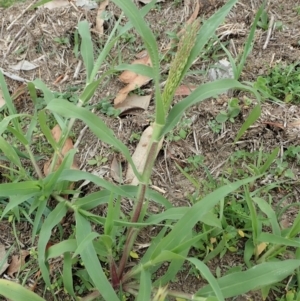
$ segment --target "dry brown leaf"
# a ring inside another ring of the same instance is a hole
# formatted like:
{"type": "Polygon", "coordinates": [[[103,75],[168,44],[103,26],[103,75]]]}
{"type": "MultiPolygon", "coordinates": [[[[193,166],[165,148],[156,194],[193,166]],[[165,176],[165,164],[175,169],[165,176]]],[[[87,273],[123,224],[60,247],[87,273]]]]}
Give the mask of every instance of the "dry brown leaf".
{"type": "MultiPolygon", "coordinates": [[[[143,133],[134,153],[132,156],[132,159],[138,171],[138,172],[142,173],[144,169],[147,157],[149,143],[150,143],[153,131],[153,126],[148,126],[143,133]]],[[[129,165],[127,170],[126,177],[126,183],[127,183],[131,185],[138,185],[138,180],[135,176],[131,166],[129,165]]],[[[158,151],[162,146],[163,138],[159,143],[158,151]]]]}
{"type": "MultiPolygon", "coordinates": [[[[130,92],[148,83],[151,79],[149,77],[134,73],[135,72],[129,71],[125,71],[120,75],[119,79],[124,83],[127,83],[128,85],[121,89],[118,93],[114,101],[115,106],[123,102],[126,98],[129,93],[130,92]]],[[[151,63],[151,61],[149,55],[147,55],[144,57],[136,60],[131,63],[134,64],[141,64],[149,66],[153,65],[151,63]]]]}
{"type": "Polygon", "coordinates": [[[123,183],[122,174],[122,170],[121,165],[115,155],[114,157],[111,164],[111,176],[115,181],[119,183],[123,183]]]}
{"type": "Polygon", "coordinates": [[[4,273],[9,266],[9,263],[8,265],[7,260],[3,261],[4,260],[6,256],[6,252],[5,247],[4,245],[0,244],[0,263],[3,262],[2,267],[0,265],[0,276],[4,273]]]}
{"type": "Polygon", "coordinates": [[[126,114],[127,111],[134,109],[141,109],[145,110],[148,108],[152,95],[141,96],[139,95],[133,94],[131,95],[126,97],[126,99],[122,102],[116,105],[115,104],[115,108],[120,110],[120,114],[126,114]]]}
{"type": "Polygon", "coordinates": [[[6,103],[4,98],[3,95],[1,88],[0,91],[0,109],[5,106],[6,103]]]}
{"type": "MultiPolygon", "coordinates": [[[[64,157],[68,152],[70,150],[74,148],[72,140],[69,138],[68,137],[61,151],[61,156],[57,159],[56,166],[55,165],[54,172],[59,167],[62,162],[64,157]]],[[[61,135],[61,130],[59,126],[60,125],[56,125],[51,131],[53,137],[56,142],[59,142],[61,135]]],[[[51,162],[53,157],[51,159],[44,164],[44,175],[46,176],[49,174],[51,162]]],[[[71,167],[73,169],[78,169],[78,166],[76,161],[75,158],[71,167]]]]}
{"type": "Polygon", "coordinates": [[[19,271],[21,267],[25,264],[25,260],[28,255],[30,254],[29,251],[25,250],[21,250],[20,255],[14,255],[13,254],[12,259],[7,271],[7,275],[11,277],[14,277],[14,274],[19,271]]]}
{"type": "Polygon", "coordinates": [[[95,27],[97,31],[101,34],[105,33],[104,32],[103,23],[104,25],[104,19],[102,17],[105,10],[109,3],[109,0],[104,0],[104,1],[100,3],[97,13],[96,20],[96,27],[95,27]]]}
{"type": "Polygon", "coordinates": [[[182,85],[177,88],[175,92],[175,96],[187,96],[197,88],[197,86],[189,84],[187,85],[182,85]]]}

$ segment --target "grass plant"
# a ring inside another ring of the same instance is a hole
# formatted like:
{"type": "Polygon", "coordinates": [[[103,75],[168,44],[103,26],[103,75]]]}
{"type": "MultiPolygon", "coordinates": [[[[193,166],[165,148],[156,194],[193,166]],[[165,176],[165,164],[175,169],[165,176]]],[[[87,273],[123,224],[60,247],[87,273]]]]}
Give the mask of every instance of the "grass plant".
{"type": "MultiPolygon", "coordinates": [[[[44,283],[52,293],[53,299],[57,299],[51,279],[50,258],[63,257],[62,283],[64,289],[73,300],[95,300],[118,301],[126,299],[141,301],[167,300],[170,296],[182,300],[219,300],[240,295],[252,290],[262,288],[265,293],[270,286],[295,273],[298,279],[300,260],[297,251],[294,259],[274,260],[290,247],[299,248],[300,213],[296,218],[291,228],[282,230],[272,209],[259,189],[252,189],[256,180],[265,174],[277,154],[277,150],[271,153],[263,164],[258,164],[253,175],[234,182],[227,181],[208,194],[194,201],[191,207],[185,206],[175,207],[163,196],[148,187],[161,140],[173,130],[181,119],[185,111],[193,105],[231,89],[244,90],[254,94],[258,102],[239,132],[237,140],[260,115],[259,94],[250,86],[239,82],[240,67],[236,69],[236,79],[224,79],[201,85],[179,103],[173,104],[174,92],[193,63],[238,0],[230,0],[199,27],[197,20],[185,29],[178,46],[177,52],[172,62],[165,88],[161,92],[160,63],[158,46],[154,36],[143,17],[155,4],[155,0],[139,11],[132,1],[112,0],[125,14],[129,21],[123,28],[117,23],[99,56],[95,59],[88,21],[78,23],[78,30],[81,40],[80,54],[86,69],[86,84],[80,96],[72,102],[55,96],[40,79],[27,84],[33,103],[37,104],[37,89],[43,93],[45,107],[35,110],[33,115],[18,114],[10,96],[3,76],[0,71],[0,86],[6,102],[8,115],[0,121],[0,149],[9,161],[7,183],[0,183],[0,197],[8,201],[2,213],[2,219],[10,215],[18,222],[22,213],[20,208],[26,207],[27,216],[32,216],[32,245],[38,239],[36,254],[44,283]],[[99,117],[88,109],[88,104],[95,91],[110,73],[126,69],[153,78],[155,109],[155,119],[152,125],[153,131],[143,172],[139,173],[132,160],[129,150],[114,134],[99,117]],[[55,170],[55,163],[61,156],[62,147],[70,133],[76,120],[80,120],[87,125],[97,138],[122,153],[132,167],[139,182],[138,186],[116,185],[88,172],[71,169],[75,150],[71,150],[64,158],[60,166],[55,170]],[[117,40],[133,27],[141,37],[152,62],[152,67],[137,65],[123,65],[98,76],[98,71],[117,40]],[[248,267],[245,271],[237,271],[216,278],[206,264],[212,259],[229,251],[235,252],[237,234],[247,237],[243,256],[248,267]],[[208,283],[193,294],[173,290],[167,286],[182,268],[186,261],[208,283]],[[54,152],[49,175],[44,177],[32,149],[33,129],[38,125],[54,152]],[[249,213],[249,223],[246,229],[234,229],[224,215],[226,203],[242,198],[249,213]],[[128,259],[134,255],[133,248],[139,231],[149,226],[158,228],[158,232],[136,265],[128,267],[128,259]],[[61,221],[68,214],[73,214],[75,222],[72,235],[49,247],[48,243],[56,228],[61,229],[61,221]],[[99,191],[81,197],[79,191],[70,189],[69,183],[87,179],[99,187],[99,191]],[[29,172],[17,150],[3,138],[4,134],[13,136],[31,163],[33,171],[29,172]],[[46,116],[50,113],[63,130],[59,143],[53,140],[46,116]],[[82,289],[74,284],[74,265],[85,266],[75,273],[89,289],[84,297],[77,296],[82,289]],[[121,211],[122,198],[129,198],[135,204],[128,220],[121,211]],[[164,211],[154,214],[147,211],[150,200],[164,207],[164,211]],[[102,204],[107,204],[107,214],[103,216],[96,215],[91,210],[102,204]],[[268,217],[271,231],[264,231],[261,214],[268,217]],[[202,258],[190,255],[193,248],[202,248],[204,254],[202,258]],[[168,267],[160,277],[156,273],[167,261],[168,267]],[[29,126],[25,129],[20,125],[24,118],[30,119],[29,126]],[[209,246],[212,238],[217,238],[215,247],[209,246]],[[101,234],[93,230],[95,226],[102,228],[101,234]],[[49,199],[54,206],[47,211],[49,199]]],[[[14,301],[28,300],[39,301],[44,299],[19,284],[0,278],[0,294],[14,301]]],[[[195,159],[190,164],[201,166],[195,159]]]]}

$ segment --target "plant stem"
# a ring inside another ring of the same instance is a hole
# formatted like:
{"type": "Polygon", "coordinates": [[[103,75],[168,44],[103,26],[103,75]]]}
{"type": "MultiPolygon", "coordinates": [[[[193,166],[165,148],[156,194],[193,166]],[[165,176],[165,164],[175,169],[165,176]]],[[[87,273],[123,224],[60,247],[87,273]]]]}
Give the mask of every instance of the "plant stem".
{"type": "MultiPolygon", "coordinates": [[[[131,222],[135,223],[139,220],[141,211],[144,201],[147,188],[150,178],[152,171],[153,166],[158,152],[160,142],[156,138],[160,132],[160,125],[154,124],[150,145],[145,164],[144,170],[142,176],[142,182],[139,183],[139,188],[137,196],[137,200],[135,208],[132,217],[131,222]]],[[[126,265],[128,260],[130,251],[132,247],[138,233],[138,229],[134,228],[130,228],[128,231],[122,257],[119,264],[118,275],[119,279],[121,279],[126,265]]]]}
{"type": "Polygon", "coordinates": [[[43,175],[38,165],[37,164],[33,154],[31,150],[28,145],[24,147],[26,148],[26,150],[28,153],[32,164],[37,174],[39,179],[42,179],[43,177],[43,175]]]}

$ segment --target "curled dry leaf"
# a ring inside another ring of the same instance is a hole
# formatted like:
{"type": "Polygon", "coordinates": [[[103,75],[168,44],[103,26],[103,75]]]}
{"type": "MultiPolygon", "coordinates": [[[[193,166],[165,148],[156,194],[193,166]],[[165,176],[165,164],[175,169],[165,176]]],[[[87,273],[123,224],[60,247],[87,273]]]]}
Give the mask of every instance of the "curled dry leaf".
{"type": "Polygon", "coordinates": [[[141,96],[134,94],[131,95],[126,97],[126,99],[122,102],[116,105],[115,104],[115,108],[120,110],[120,115],[125,115],[126,113],[127,112],[132,110],[133,109],[141,109],[145,110],[148,108],[152,95],[141,96]]]}
{"type": "Polygon", "coordinates": [[[21,70],[26,71],[33,70],[39,67],[38,66],[38,65],[32,63],[26,60],[23,60],[14,65],[8,66],[12,69],[17,71],[21,70]]]}
{"type": "Polygon", "coordinates": [[[9,263],[8,265],[6,258],[5,260],[6,254],[5,246],[1,244],[0,245],[0,276],[6,271],[9,266],[9,263]]]}
{"type": "MultiPolygon", "coordinates": [[[[153,126],[148,126],[143,133],[134,153],[132,156],[132,159],[139,173],[142,173],[144,169],[147,157],[148,150],[152,135],[153,131],[153,126]]],[[[138,180],[135,176],[131,166],[129,165],[127,170],[126,177],[126,182],[131,185],[138,185],[138,180]]],[[[162,146],[163,138],[159,143],[159,145],[158,149],[159,151],[162,146]]]]}
{"type": "Polygon", "coordinates": [[[181,85],[177,88],[175,92],[175,96],[187,96],[191,94],[191,92],[193,92],[197,87],[197,86],[189,84],[187,85],[181,85]]]}
{"type": "Polygon", "coordinates": [[[109,3],[109,0],[105,0],[102,2],[100,2],[99,7],[97,12],[96,21],[96,30],[101,34],[105,33],[104,32],[103,24],[104,24],[103,14],[107,7],[109,3]]]}
{"type": "MultiPolygon", "coordinates": [[[[126,98],[129,93],[130,92],[148,83],[148,82],[152,79],[148,77],[143,75],[137,74],[131,71],[125,71],[120,75],[119,79],[124,83],[127,83],[128,85],[121,89],[118,93],[114,101],[115,106],[123,102],[126,98]]],[[[150,66],[152,65],[151,62],[149,55],[147,53],[147,55],[143,57],[132,62],[132,64],[140,64],[150,66]]]]}
{"type": "Polygon", "coordinates": [[[7,271],[8,276],[13,277],[14,277],[14,274],[19,271],[22,266],[24,266],[26,257],[30,254],[29,251],[25,250],[21,250],[20,255],[14,255],[13,254],[12,259],[7,271]]]}
{"type": "Polygon", "coordinates": [[[121,164],[116,157],[115,155],[114,157],[111,164],[111,176],[115,181],[119,183],[123,183],[122,175],[122,171],[121,164]]]}
{"type": "MultiPolygon", "coordinates": [[[[57,160],[56,165],[54,169],[55,171],[59,167],[62,162],[64,157],[68,152],[70,150],[74,148],[72,140],[69,138],[68,137],[61,151],[61,155],[57,160]]],[[[52,130],[51,132],[53,137],[56,142],[59,142],[61,135],[61,130],[58,124],[52,130]]],[[[51,159],[44,164],[44,175],[46,176],[48,175],[50,171],[50,167],[53,157],[51,159]]],[[[71,167],[73,169],[79,169],[76,161],[75,158],[71,167]]]]}

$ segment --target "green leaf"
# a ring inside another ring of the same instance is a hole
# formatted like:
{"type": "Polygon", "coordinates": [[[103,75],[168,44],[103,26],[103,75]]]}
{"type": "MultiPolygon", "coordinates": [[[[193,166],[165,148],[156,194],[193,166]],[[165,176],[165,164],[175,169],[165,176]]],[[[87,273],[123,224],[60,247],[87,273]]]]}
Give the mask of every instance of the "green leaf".
{"type": "Polygon", "coordinates": [[[154,35],[145,21],[139,10],[137,8],[132,1],[113,0],[114,3],[121,8],[121,9],[128,18],[137,32],[139,33],[141,37],[149,55],[153,66],[153,72],[154,78],[158,81],[160,73],[159,60],[159,53],[157,44],[156,39],[154,35]]]}
{"type": "Polygon", "coordinates": [[[102,120],[94,114],[87,110],[88,109],[78,107],[65,100],[59,99],[54,99],[48,104],[47,109],[60,114],[68,118],[76,118],[82,120],[86,124],[87,124],[92,131],[99,139],[108,144],[117,148],[126,158],[133,168],[133,170],[138,179],[142,179],[136,168],[132,160],[131,155],[127,147],[119,140],[115,136],[112,130],[108,128],[102,120]]]}
{"type": "Polygon", "coordinates": [[[12,281],[4,280],[5,279],[0,279],[0,295],[4,296],[4,297],[9,299],[12,301],[28,301],[44,301],[46,300],[42,298],[28,289],[25,288],[19,284],[12,281]]]}
{"type": "Polygon", "coordinates": [[[151,290],[152,286],[151,279],[151,274],[149,271],[142,269],[140,277],[140,285],[138,295],[136,301],[146,301],[151,300],[151,290]]]}
{"type": "Polygon", "coordinates": [[[263,242],[270,243],[276,245],[288,246],[300,248],[300,242],[299,238],[288,238],[276,235],[269,233],[262,233],[258,236],[257,240],[263,242]]]}
{"type": "Polygon", "coordinates": [[[200,29],[198,33],[197,38],[195,45],[192,50],[187,62],[184,73],[183,72],[184,75],[193,63],[194,61],[199,55],[202,52],[203,48],[208,42],[215,34],[215,32],[217,29],[223,22],[225,18],[228,14],[232,7],[236,4],[238,0],[229,0],[222,7],[207,20],[204,22],[200,29]]]}
{"type": "Polygon", "coordinates": [[[39,237],[38,246],[38,260],[41,271],[46,284],[49,288],[51,287],[50,276],[49,270],[46,263],[46,255],[45,257],[46,247],[48,242],[50,238],[52,233],[52,229],[59,223],[65,215],[67,211],[67,209],[66,204],[63,202],[58,204],[54,210],[50,213],[44,222],[41,229],[39,237]]]}
{"type": "Polygon", "coordinates": [[[131,71],[138,74],[152,78],[154,77],[154,73],[153,68],[145,65],[139,64],[121,64],[113,68],[117,71],[121,71],[126,70],[131,71]]]}
{"type": "MultiPolygon", "coordinates": [[[[295,269],[300,266],[300,260],[284,260],[280,262],[272,262],[264,263],[255,266],[251,268],[246,271],[233,273],[223,277],[217,279],[217,281],[224,297],[224,298],[228,298],[241,295],[246,293],[252,290],[258,289],[267,285],[273,284],[281,281],[288,276],[292,274],[295,269]]],[[[210,285],[208,285],[200,289],[196,294],[196,296],[210,296],[214,294],[214,292],[210,285]]]]}
{"type": "Polygon", "coordinates": [[[186,110],[191,106],[200,102],[201,102],[210,97],[214,97],[220,94],[225,92],[230,89],[236,88],[237,89],[250,91],[256,95],[257,93],[250,87],[242,84],[235,80],[231,79],[223,79],[204,84],[200,86],[195,90],[191,94],[181,101],[174,106],[167,117],[166,124],[163,129],[161,135],[162,136],[171,131],[175,127],[186,110]]]}
{"type": "Polygon", "coordinates": [[[191,230],[200,219],[202,217],[208,212],[224,197],[237,189],[242,185],[254,181],[258,177],[252,177],[232,183],[228,184],[217,189],[213,192],[209,194],[190,208],[184,215],[176,224],[169,234],[161,240],[152,255],[152,258],[154,258],[163,250],[170,250],[176,247],[181,241],[185,239],[186,233],[189,233],[191,230]]]}
{"type": "Polygon", "coordinates": [[[95,238],[100,237],[100,234],[99,234],[95,232],[91,232],[86,236],[78,246],[73,255],[72,258],[74,258],[83,251],[86,246],[92,242],[95,238]]]}
{"type": "Polygon", "coordinates": [[[92,82],[86,85],[86,88],[85,86],[84,90],[80,96],[80,100],[81,100],[83,104],[86,104],[91,98],[94,94],[101,81],[101,79],[99,79],[97,80],[92,82]]]}
{"type": "Polygon", "coordinates": [[[42,190],[41,183],[38,181],[23,181],[25,182],[12,183],[8,183],[0,184],[0,197],[6,197],[20,195],[32,195],[32,194],[40,192],[42,190]]]}
{"type": "Polygon", "coordinates": [[[78,23],[78,31],[80,35],[82,40],[81,43],[81,55],[83,59],[86,68],[87,78],[87,83],[89,83],[91,74],[93,69],[94,60],[93,47],[90,31],[90,27],[88,22],[85,20],[78,23]]]}
{"type": "MultiPolygon", "coordinates": [[[[1,216],[1,220],[10,210],[12,210],[17,207],[24,202],[32,198],[36,193],[31,193],[33,194],[19,195],[15,196],[11,196],[8,203],[5,207],[1,216]]],[[[0,190],[1,188],[1,186],[4,184],[0,185],[0,190]]]]}
{"type": "Polygon", "coordinates": [[[220,301],[224,300],[224,298],[220,288],[218,282],[212,274],[207,266],[202,262],[196,258],[187,258],[191,263],[195,265],[197,269],[201,272],[202,276],[209,282],[210,286],[214,292],[215,295],[218,299],[220,301]]]}
{"type": "MultiPolygon", "coordinates": [[[[57,181],[63,181],[68,180],[66,181],[74,182],[82,180],[88,180],[99,186],[104,188],[108,191],[114,191],[114,193],[122,196],[131,198],[132,194],[128,193],[125,188],[123,190],[123,186],[113,184],[97,176],[90,173],[78,170],[63,170],[63,171],[57,181]]],[[[77,205],[81,205],[81,202],[77,203],[75,204],[77,205]]]]}
{"type": "Polygon", "coordinates": [[[25,173],[25,171],[22,166],[22,164],[19,157],[10,143],[6,142],[4,138],[0,136],[0,148],[3,152],[5,156],[9,159],[9,161],[15,164],[20,170],[24,170],[25,173]]]}
{"type": "Polygon", "coordinates": [[[260,210],[266,214],[268,218],[268,221],[271,223],[273,234],[278,235],[280,235],[281,232],[280,227],[278,223],[276,214],[274,210],[272,208],[264,199],[257,197],[253,197],[252,200],[259,206],[260,210]]]}
{"type": "Polygon", "coordinates": [[[237,142],[251,125],[260,117],[261,113],[261,107],[259,103],[258,105],[256,105],[250,113],[246,120],[243,124],[238,133],[234,141],[235,142],[237,142]]]}
{"type": "Polygon", "coordinates": [[[73,286],[73,282],[72,265],[72,258],[69,252],[65,252],[67,253],[64,253],[63,268],[63,273],[62,277],[63,279],[64,287],[70,296],[72,296],[75,300],[76,298],[76,297],[73,286]]]}
{"type": "Polygon", "coordinates": [[[63,241],[51,246],[47,251],[46,249],[46,259],[55,258],[60,256],[67,252],[75,252],[77,245],[76,239],[70,239],[63,241]]]}
{"type": "Polygon", "coordinates": [[[277,156],[279,152],[279,147],[278,147],[276,148],[275,148],[272,152],[268,157],[268,158],[262,167],[259,168],[260,173],[262,174],[267,171],[277,156]]]}
{"type": "MultiPolygon", "coordinates": [[[[91,241],[85,247],[80,253],[81,258],[89,275],[91,278],[95,286],[101,293],[102,297],[107,301],[120,301],[114,290],[111,285],[104,272],[98,258],[94,247],[91,241]]],[[[80,213],[76,211],[75,213],[76,225],[76,236],[77,244],[80,245],[81,243],[90,232],[91,234],[91,227],[89,223],[80,213]]]]}

